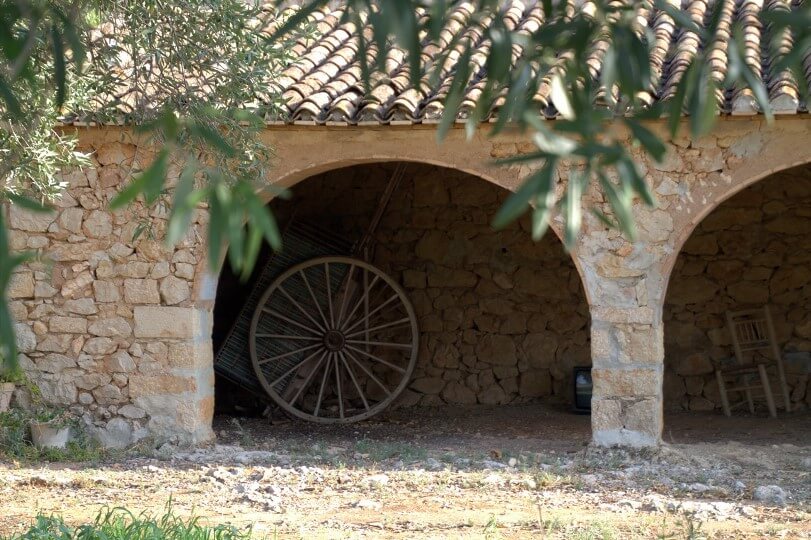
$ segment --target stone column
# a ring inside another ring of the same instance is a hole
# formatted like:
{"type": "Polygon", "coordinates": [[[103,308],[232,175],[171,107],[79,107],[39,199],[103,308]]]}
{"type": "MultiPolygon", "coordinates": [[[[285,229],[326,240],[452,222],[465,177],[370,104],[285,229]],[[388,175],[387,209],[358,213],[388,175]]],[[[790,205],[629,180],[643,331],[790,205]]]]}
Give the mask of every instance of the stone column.
{"type": "Polygon", "coordinates": [[[152,436],[186,445],[204,442],[213,439],[212,422],[214,406],[214,377],[211,344],[211,312],[207,309],[161,306],[136,306],[134,310],[134,331],[136,338],[159,340],[164,345],[166,353],[163,365],[151,372],[130,376],[129,388],[130,396],[134,403],[149,415],[148,430],[152,436]]]}
{"type": "Polygon", "coordinates": [[[655,251],[646,243],[629,244],[613,232],[596,231],[583,235],[575,256],[587,291],[591,316],[591,338],[593,390],[592,409],[592,437],[595,444],[605,446],[619,445],[637,447],[657,446],[661,441],[663,401],[662,383],[664,354],[662,302],[666,285],[657,270],[655,251]]]}
{"type": "Polygon", "coordinates": [[[639,447],[658,445],[661,439],[663,400],[662,388],[664,351],[661,311],[656,312],[648,307],[619,308],[608,306],[591,306],[592,321],[591,336],[593,370],[592,435],[594,443],[605,446],[620,445],[639,447]]]}

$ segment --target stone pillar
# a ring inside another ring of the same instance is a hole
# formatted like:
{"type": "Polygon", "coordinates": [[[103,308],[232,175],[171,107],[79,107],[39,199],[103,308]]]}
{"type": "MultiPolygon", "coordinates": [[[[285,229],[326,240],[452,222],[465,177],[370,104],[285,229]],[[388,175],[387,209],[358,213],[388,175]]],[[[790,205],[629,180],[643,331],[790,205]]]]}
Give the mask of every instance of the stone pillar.
{"type": "Polygon", "coordinates": [[[662,306],[665,284],[656,270],[655,257],[645,242],[632,245],[618,238],[606,238],[604,231],[590,237],[585,235],[575,257],[584,280],[591,316],[591,339],[593,388],[592,411],[592,437],[595,444],[603,446],[619,445],[637,447],[657,446],[661,441],[663,401],[662,387],[664,352],[662,306]]]}
{"type": "Polygon", "coordinates": [[[134,310],[134,333],[136,338],[157,339],[166,346],[166,360],[161,367],[153,372],[130,376],[129,391],[134,404],[145,411],[149,417],[147,428],[152,436],[185,445],[201,443],[213,439],[212,422],[214,407],[214,377],[211,344],[212,313],[207,309],[161,306],[136,306],[134,310]]]}
{"type": "Polygon", "coordinates": [[[591,306],[592,319],[591,338],[593,367],[592,434],[594,443],[605,446],[622,445],[641,447],[658,445],[661,439],[663,400],[662,387],[664,350],[661,312],[655,312],[647,307],[620,308],[616,307],[591,306]]]}

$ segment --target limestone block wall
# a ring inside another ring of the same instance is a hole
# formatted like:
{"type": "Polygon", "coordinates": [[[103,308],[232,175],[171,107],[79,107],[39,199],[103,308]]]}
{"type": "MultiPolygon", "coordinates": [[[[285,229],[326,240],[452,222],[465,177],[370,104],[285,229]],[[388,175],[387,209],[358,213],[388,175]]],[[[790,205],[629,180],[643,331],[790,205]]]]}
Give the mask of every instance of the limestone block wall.
{"type": "MultiPolygon", "coordinates": [[[[213,405],[211,354],[208,339],[211,324],[208,312],[193,307],[192,284],[203,259],[201,237],[205,214],[199,213],[188,235],[174,248],[166,248],[162,241],[166,211],[137,204],[118,212],[107,211],[108,203],[139,162],[149,162],[150,156],[116,132],[92,132],[82,137],[82,150],[93,153],[91,167],[62,174],[68,188],[52,214],[32,214],[12,205],[7,211],[12,249],[38,252],[40,259],[22,266],[13,277],[8,293],[16,324],[21,364],[31,381],[38,386],[45,401],[67,406],[80,415],[105,445],[122,447],[148,435],[165,440],[196,442],[211,438],[210,418],[213,405]],[[135,230],[144,222],[151,228],[133,240],[135,230]]],[[[17,398],[26,400],[24,391],[17,398]]]]}
{"type": "MultiPolygon", "coordinates": [[[[638,237],[632,241],[588,215],[577,245],[576,259],[584,281],[590,304],[594,396],[592,402],[593,441],[602,445],[618,444],[644,446],[657,444],[661,439],[663,412],[664,359],[665,355],[663,311],[668,280],[682,246],[704,217],[729,197],[773,173],[811,161],[811,146],[807,144],[810,124],[807,118],[777,122],[771,127],[758,118],[721,120],[712,135],[695,141],[683,135],[669,141],[667,157],[659,164],[639,156],[638,161],[657,199],[656,208],[650,208],[639,202],[634,204],[633,214],[638,230],[638,237]]],[[[596,190],[585,195],[591,203],[609,210],[604,195],[596,190]]],[[[663,137],[669,136],[658,126],[663,137]]]]}
{"type": "Polygon", "coordinates": [[[778,341],[788,360],[786,365],[792,399],[797,408],[811,405],[808,383],[811,360],[811,353],[811,193],[811,166],[802,166],[777,173],[755,184],[724,202],[701,222],[682,249],[672,274],[664,311],[665,335],[665,406],[671,409],[711,410],[722,406],[713,372],[715,362],[733,355],[731,340],[726,326],[724,311],[769,304],[775,323],[778,341]]]}
{"type": "MultiPolygon", "coordinates": [[[[419,403],[471,400],[470,394],[495,402],[525,399],[520,385],[536,376],[538,392],[565,397],[567,367],[584,362],[590,344],[594,383],[592,422],[595,444],[649,446],[661,442],[665,347],[663,314],[668,280],[684,243],[707,214],[732,195],[775,172],[811,162],[811,120],[804,114],[767,124],[762,118],[722,118],[711,136],[695,141],[683,136],[668,141],[669,154],[661,164],[637,156],[645,178],[658,198],[655,209],[635,201],[633,212],[639,235],[632,241],[586,212],[573,256],[588,301],[590,324],[569,259],[530,243],[519,228],[493,235],[486,224],[503,195],[477,194],[476,182],[437,188],[436,181],[415,181],[405,207],[390,213],[380,232],[382,240],[375,260],[406,284],[419,308],[431,364],[422,365],[409,400],[419,403]],[[590,327],[590,339],[573,336],[590,327]],[[526,335],[510,333],[526,325],[526,335]],[[548,302],[546,294],[561,295],[548,302]]],[[[201,209],[186,239],[169,250],[161,245],[166,209],[135,207],[111,214],[106,206],[136,164],[149,162],[147,151],[132,144],[125,131],[90,128],[79,133],[85,149],[96,153],[89,170],[65,174],[69,189],[51,216],[33,216],[13,209],[9,218],[14,249],[41,250],[48,258],[21,268],[11,284],[12,310],[18,322],[23,365],[50,400],[72,405],[109,444],[122,444],[146,435],[195,442],[212,438],[213,378],[210,337],[217,280],[203,271],[205,210],[201,209]],[[133,231],[148,217],[153,234],[133,240],[133,231]]],[[[482,133],[467,141],[463,129],[454,130],[437,146],[433,126],[381,127],[280,126],[267,129],[265,136],[278,155],[268,182],[286,188],[326,171],[363,163],[409,161],[436,164],[489,180],[507,189],[515,189],[532,170],[530,166],[493,167],[491,160],[532,150],[532,145],[516,134],[488,140],[482,133]]],[[[342,211],[378,200],[365,185],[334,203],[342,211]]],[[[608,211],[606,200],[598,190],[584,194],[584,202],[608,211]]],[[[798,206],[795,221],[805,227],[808,217],[798,206]]],[[[650,125],[667,138],[663,123],[650,125]]],[[[763,204],[763,213],[772,212],[773,200],[763,204]]],[[[796,255],[786,247],[784,265],[796,255]]],[[[755,272],[755,281],[775,281],[755,272]]],[[[793,324],[798,316],[793,308],[787,317],[793,324]]]]}
{"type": "MultiPolygon", "coordinates": [[[[421,349],[412,384],[399,401],[400,406],[454,404],[504,404],[540,398],[563,403],[572,401],[571,367],[590,364],[588,305],[574,264],[552,232],[538,243],[532,241],[525,221],[495,232],[489,224],[508,192],[500,187],[460,171],[410,163],[377,231],[373,261],[405,287],[417,313],[421,332],[421,349]]],[[[382,192],[394,168],[392,164],[374,164],[339,169],[310,178],[293,187],[291,200],[273,204],[282,219],[295,207],[296,218],[311,221],[357,239],[367,227],[382,192]]]]}

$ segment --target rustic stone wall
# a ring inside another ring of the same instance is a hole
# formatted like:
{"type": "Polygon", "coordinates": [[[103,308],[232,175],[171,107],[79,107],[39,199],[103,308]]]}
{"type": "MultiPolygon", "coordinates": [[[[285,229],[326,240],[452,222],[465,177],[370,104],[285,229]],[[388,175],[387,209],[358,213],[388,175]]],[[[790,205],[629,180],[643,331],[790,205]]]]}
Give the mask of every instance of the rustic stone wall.
{"type": "MultiPolygon", "coordinates": [[[[654,209],[637,202],[632,210],[639,231],[636,240],[631,241],[615,231],[609,230],[595,217],[588,215],[578,242],[576,260],[583,277],[591,312],[591,333],[594,391],[592,403],[593,440],[600,445],[616,444],[646,446],[658,444],[661,439],[663,418],[664,348],[663,310],[668,279],[683,243],[706,215],[732,195],[771,174],[797,164],[811,162],[811,146],[797,142],[808,140],[808,121],[782,122],[771,128],[758,119],[720,121],[713,135],[697,140],[682,136],[671,140],[664,162],[656,163],[638,155],[638,161],[658,201],[654,209]]],[[[586,194],[587,201],[609,210],[604,196],[596,190],[586,194]]],[[[658,125],[661,135],[668,137],[658,125]]]]}
{"type": "Polygon", "coordinates": [[[210,418],[213,405],[211,354],[208,342],[211,318],[206,311],[193,308],[192,281],[202,260],[201,225],[206,215],[199,214],[187,236],[174,248],[166,248],[161,241],[167,217],[160,208],[146,209],[139,203],[116,213],[105,209],[138,162],[146,162],[152,157],[114,136],[86,139],[82,149],[92,153],[92,167],[63,174],[68,187],[52,214],[32,214],[12,205],[7,211],[12,249],[37,251],[42,257],[21,267],[13,277],[8,293],[16,323],[22,368],[39,388],[45,401],[72,407],[106,446],[124,446],[147,436],[187,443],[211,438],[210,418]],[[134,241],[134,231],[145,219],[153,228],[134,241]]]}
{"type": "MultiPolygon", "coordinates": [[[[32,378],[43,385],[47,398],[74,406],[108,443],[120,444],[148,434],[193,443],[212,438],[213,382],[210,334],[217,278],[203,270],[205,210],[201,209],[187,238],[172,250],[161,247],[166,208],[146,209],[140,206],[110,214],[105,206],[131,173],[130,166],[150,161],[148,154],[140,155],[124,130],[92,128],[79,132],[83,146],[97,152],[93,168],[64,177],[71,186],[55,214],[45,217],[11,211],[14,248],[42,250],[52,263],[30,263],[14,276],[12,310],[20,325],[21,358],[32,378]],[[155,236],[131,239],[140,219],[151,217],[155,236]]],[[[668,280],[684,243],[704,217],[733,194],[780,170],[811,162],[811,121],[806,114],[768,124],[761,118],[722,118],[712,136],[697,140],[681,137],[668,142],[669,154],[661,164],[636,156],[659,202],[653,209],[636,200],[632,209],[639,231],[633,242],[587,213],[573,255],[589,306],[594,388],[592,423],[595,444],[649,446],[661,442],[663,403],[664,355],[663,311],[668,280]]],[[[412,276],[399,254],[416,252],[420,241],[415,226],[404,231],[390,230],[389,262],[381,259],[425,303],[422,313],[442,313],[434,323],[434,356],[453,346],[461,367],[424,366],[422,380],[461,375],[462,365],[471,370],[464,380],[442,380],[442,388],[418,401],[438,401],[449,386],[473,389],[467,378],[476,374],[477,396],[497,382],[506,399],[517,398],[524,369],[549,370],[553,395],[566,382],[551,367],[527,366],[529,345],[501,328],[509,318],[475,303],[463,306],[497,325],[477,327],[455,328],[457,316],[437,282],[464,275],[449,298],[466,303],[469,286],[494,305],[506,298],[526,319],[527,333],[543,333],[519,298],[517,272],[489,269],[475,256],[491,257],[503,246],[470,256],[471,271],[451,260],[425,258],[412,276]],[[506,350],[513,341],[518,372],[493,362],[470,365],[470,348],[489,340],[500,342],[493,350],[506,350]]],[[[382,127],[278,126],[263,135],[278,153],[269,182],[286,188],[329,170],[362,163],[408,161],[430,163],[469,173],[510,190],[534,170],[528,164],[494,167],[491,159],[529,151],[533,146],[516,134],[488,140],[482,133],[467,141],[463,129],[454,130],[437,146],[433,126],[382,127]]],[[[409,220],[434,219],[432,240],[442,247],[447,240],[449,257],[471,232],[451,233],[444,213],[417,205],[417,188],[409,220]]],[[[487,226],[472,204],[460,202],[468,187],[443,191],[464,221],[461,232],[487,226]]],[[[584,194],[585,202],[607,210],[606,199],[596,190],[584,194]]],[[[529,264],[531,280],[544,271],[541,258],[529,264]]],[[[544,281],[536,279],[536,296],[542,296],[544,281]]],[[[667,138],[664,123],[650,126],[667,138]]],[[[556,333],[551,317],[542,331],[556,333]]],[[[586,319],[580,307],[571,311],[586,319]]],[[[551,343],[545,336],[538,347],[551,343]]]]}
{"type": "Polygon", "coordinates": [[[710,410],[722,407],[713,372],[715,363],[734,354],[724,315],[724,311],[770,305],[780,345],[788,360],[786,364],[792,400],[800,408],[811,404],[811,395],[807,385],[811,362],[811,350],[811,198],[811,166],[802,166],[775,174],[750,187],[723,203],[702,221],[682,249],[671,277],[664,313],[665,329],[665,406],[671,409],[710,410]]]}
{"type": "MultiPolygon", "coordinates": [[[[652,209],[635,200],[632,211],[639,228],[637,238],[631,242],[587,212],[573,257],[583,281],[590,308],[594,393],[592,417],[593,441],[599,445],[654,446],[661,441],[663,410],[664,341],[662,313],[668,278],[684,241],[706,214],[730,196],[773,173],[811,161],[811,120],[808,115],[782,116],[770,126],[762,117],[721,117],[711,136],[691,141],[686,123],[681,126],[681,135],[672,140],[663,122],[649,125],[666,140],[669,152],[663,163],[653,163],[637,152],[636,160],[659,202],[652,209]]],[[[451,130],[443,143],[437,146],[433,126],[413,126],[403,130],[394,126],[371,129],[312,128],[307,126],[281,126],[268,130],[268,140],[277,145],[280,158],[275,175],[276,184],[287,187],[329,169],[373,161],[411,161],[433,163],[484,178],[513,191],[537,164],[517,164],[507,167],[492,167],[491,158],[507,157],[532,149],[532,144],[518,136],[507,135],[490,140],[481,132],[468,140],[463,130],[451,130]]],[[[606,199],[596,190],[585,194],[585,201],[607,209],[606,199]]],[[[560,222],[554,221],[553,227],[560,229],[560,222]]]]}
{"type": "MultiPolygon", "coordinates": [[[[399,401],[399,405],[482,404],[503,404],[539,398],[560,402],[571,402],[571,367],[590,364],[588,321],[588,308],[577,271],[553,232],[536,244],[530,239],[527,220],[497,232],[489,224],[507,194],[504,189],[460,171],[411,163],[378,228],[373,262],[405,287],[417,313],[421,334],[421,349],[412,384],[399,401]]],[[[393,169],[392,163],[343,168],[310,178],[294,187],[292,200],[273,203],[280,217],[295,209],[297,217],[358,239],[367,226],[393,169]]]]}

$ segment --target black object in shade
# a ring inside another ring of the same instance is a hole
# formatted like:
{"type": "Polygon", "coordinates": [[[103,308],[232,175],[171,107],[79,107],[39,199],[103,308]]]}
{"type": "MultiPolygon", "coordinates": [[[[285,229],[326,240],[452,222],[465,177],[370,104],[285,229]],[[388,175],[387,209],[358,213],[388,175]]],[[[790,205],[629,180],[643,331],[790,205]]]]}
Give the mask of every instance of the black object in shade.
{"type": "Polygon", "coordinates": [[[586,414],[591,413],[592,384],[591,367],[573,367],[574,412],[586,414]]]}

